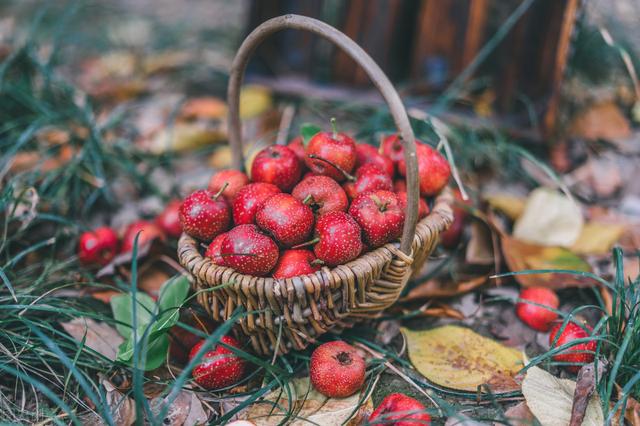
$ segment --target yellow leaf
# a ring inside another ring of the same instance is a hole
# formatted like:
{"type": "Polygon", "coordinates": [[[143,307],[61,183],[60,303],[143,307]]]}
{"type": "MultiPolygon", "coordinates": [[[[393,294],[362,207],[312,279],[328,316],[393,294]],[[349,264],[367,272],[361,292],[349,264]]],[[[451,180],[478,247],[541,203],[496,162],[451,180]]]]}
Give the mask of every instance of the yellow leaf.
{"type": "Polygon", "coordinates": [[[577,204],[572,200],[555,190],[547,188],[538,188],[529,194],[524,211],[514,225],[513,236],[521,240],[546,246],[555,246],[570,247],[579,237],[583,224],[582,212],[577,204]]]}
{"type": "Polygon", "coordinates": [[[584,226],[578,240],[572,245],[572,252],[580,254],[606,254],[610,252],[614,244],[619,240],[626,228],[624,225],[607,223],[589,222],[584,226]]]}
{"type": "Polygon", "coordinates": [[[211,167],[215,169],[225,169],[231,167],[232,157],[232,152],[230,146],[226,145],[218,148],[210,157],[208,162],[211,167]]]}
{"type": "MultiPolygon", "coordinates": [[[[522,391],[529,409],[543,426],[564,426],[569,424],[571,417],[571,413],[576,382],[570,380],[558,378],[537,367],[528,369],[522,384],[522,391]]],[[[583,426],[598,426],[604,424],[604,419],[601,402],[596,391],[589,401],[584,419],[582,423],[583,426]]]]}
{"type": "Polygon", "coordinates": [[[521,216],[525,209],[526,199],[524,198],[507,194],[496,194],[485,197],[485,199],[491,207],[502,212],[513,221],[517,220],[521,216]]]}
{"type": "Polygon", "coordinates": [[[267,395],[264,400],[253,404],[246,410],[246,419],[259,426],[278,425],[286,418],[288,413],[293,415],[286,424],[294,426],[314,424],[325,425],[340,425],[352,418],[357,418],[362,410],[370,410],[372,405],[370,396],[371,390],[361,405],[360,402],[363,396],[358,393],[346,398],[329,398],[316,391],[311,384],[308,377],[295,379],[289,383],[289,390],[291,394],[291,402],[289,401],[287,392],[279,389],[267,395]]]}
{"type": "Polygon", "coordinates": [[[251,118],[261,114],[271,108],[272,104],[272,98],[269,89],[263,86],[253,85],[247,85],[242,88],[240,96],[240,116],[244,119],[251,118]]]}
{"type": "Polygon", "coordinates": [[[192,150],[211,144],[222,142],[226,137],[220,128],[210,126],[204,123],[195,122],[193,123],[177,123],[171,127],[164,128],[153,137],[146,146],[149,151],[156,154],[160,154],[169,151],[175,151],[180,152],[192,150]]]}
{"type": "Polygon", "coordinates": [[[404,328],[402,330],[408,341],[409,358],[417,370],[429,380],[439,385],[455,389],[473,392],[477,391],[479,385],[488,384],[493,391],[499,392],[517,390],[519,386],[514,377],[523,365],[523,356],[520,351],[506,347],[490,339],[477,334],[470,329],[452,325],[448,325],[434,329],[421,331],[414,331],[404,328]]]}

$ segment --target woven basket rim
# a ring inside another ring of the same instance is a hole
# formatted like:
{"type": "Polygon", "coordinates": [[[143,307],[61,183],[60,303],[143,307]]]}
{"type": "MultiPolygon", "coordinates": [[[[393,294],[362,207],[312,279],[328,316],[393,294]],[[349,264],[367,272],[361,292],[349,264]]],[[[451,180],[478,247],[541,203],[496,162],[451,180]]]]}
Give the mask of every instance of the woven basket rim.
{"type": "MultiPolygon", "coordinates": [[[[321,280],[333,274],[329,274],[340,268],[358,266],[371,269],[370,263],[362,260],[368,256],[396,257],[402,261],[403,257],[407,263],[411,263],[413,259],[400,251],[400,243],[399,239],[372,250],[362,253],[356,258],[346,263],[330,268],[326,266],[314,273],[283,279],[277,279],[270,276],[257,276],[242,274],[232,268],[215,264],[211,259],[203,255],[199,247],[199,241],[183,232],[178,242],[179,261],[186,252],[194,253],[190,256],[196,260],[188,271],[192,276],[200,277],[193,271],[213,268],[220,271],[226,271],[235,275],[234,281],[230,285],[239,285],[247,279],[258,280],[262,279],[266,283],[273,285],[277,283],[286,283],[307,276],[315,276],[321,280]]],[[[453,197],[450,189],[445,189],[435,200],[433,208],[427,216],[418,222],[418,227],[436,228],[438,233],[446,229],[453,219],[452,209],[453,197]]],[[[417,230],[414,236],[414,243],[417,237],[417,230]]]]}

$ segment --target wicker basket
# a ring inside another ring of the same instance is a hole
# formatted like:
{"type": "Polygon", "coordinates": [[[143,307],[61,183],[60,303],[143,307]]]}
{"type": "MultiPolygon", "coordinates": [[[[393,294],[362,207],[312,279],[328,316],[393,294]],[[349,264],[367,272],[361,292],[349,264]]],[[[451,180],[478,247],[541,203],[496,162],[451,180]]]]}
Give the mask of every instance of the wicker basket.
{"type": "Polygon", "coordinates": [[[228,319],[236,307],[243,306],[246,312],[234,329],[239,338],[249,340],[254,351],[263,355],[303,349],[323,333],[348,327],[360,320],[375,317],[396,301],[411,275],[420,269],[436,245],[439,233],[446,229],[452,220],[451,194],[447,191],[437,198],[431,213],[417,224],[419,194],[414,136],[404,107],[397,93],[384,73],[358,45],[338,30],[318,20],[296,15],[285,15],[267,21],[255,29],[241,45],[232,65],[228,90],[229,114],[229,138],[233,153],[234,168],[243,169],[243,160],[239,111],[239,94],[245,68],[254,48],[272,33],[285,29],[301,29],[320,35],[339,46],[365,70],[386,101],[404,143],[407,168],[407,210],[401,241],[387,244],[364,254],[349,263],[330,269],[326,267],[314,274],[278,280],[272,278],[243,275],[230,268],[218,266],[201,254],[198,242],[184,233],[178,243],[179,262],[192,274],[194,288],[199,291],[198,300],[216,321],[228,319]]]}

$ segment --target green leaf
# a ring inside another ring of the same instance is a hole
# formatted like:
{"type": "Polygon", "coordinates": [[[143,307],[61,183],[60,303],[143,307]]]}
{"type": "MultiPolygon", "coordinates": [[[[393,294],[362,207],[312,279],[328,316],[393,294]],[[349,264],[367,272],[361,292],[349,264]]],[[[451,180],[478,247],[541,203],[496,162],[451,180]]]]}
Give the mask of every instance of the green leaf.
{"type": "MultiPolygon", "coordinates": [[[[123,294],[112,297],[110,302],[114,318],[118,321],[116,328],[121,335],[127,339],[132,332],[133,316],[133,299],[131,294],[123,294]]],[[[142,326],[144,327],[151,321],[156,305],[152,298],[145,293],[137,292],[136,295],[137,305],[136,314],[138,327],[142,326]]]]}
{"type": "Polygon", "coordinates": [[[174,278],[169,280],[161,287],[158,300],[159,314],[157,321],[153,325],[155,331],[165,330],[170,328],[178,322],[179,318],[179,308],[181,307],[188,295],[190,287],[188,279],[185,275],[180,277],[174,278]]]}
{"type": "MultiPolygon", "coordinates": [[[[146,348],[139,346],[139,352],[145,351],[140,355],[144,359],[144,370],[147,371],[160,367],[165,361],[169,345],[169,339],[167,333],[160,333],[153,335],[149,335],[148,342],[146,348]]],[[[129,365],[133,365],[134,346],[133,339],[130,337],[127,341],[120,345],[117,357],[117,361],[119,361],[129,365]]],[[[138,343],[142,346],[142,341],[138,343]]],[[[143,364],[141,361],[139,365],[143,364]]]]}
{"type": "Polygon", "coordinates": [[[319,126],[311,123],[303,123],[300,128],[300,132],[303,139],[303,145],[306,147],[310,139],[322,130],[319,126]]]}

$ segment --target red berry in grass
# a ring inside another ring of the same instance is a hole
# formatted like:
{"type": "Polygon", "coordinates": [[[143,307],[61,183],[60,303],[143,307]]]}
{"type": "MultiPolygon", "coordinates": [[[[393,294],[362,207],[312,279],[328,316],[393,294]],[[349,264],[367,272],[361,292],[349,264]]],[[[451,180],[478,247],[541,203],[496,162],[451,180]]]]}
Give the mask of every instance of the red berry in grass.
{"type": "MultiPolygon", "coordinates": [[[[202,337],[184,328],[181,324],[177,324],[170,328],[168,333],[169,341],[169,354],[172,360],[176,361],[181,365],[186,364],[189,360],[189,354],[191,350],[196,344],[202,340],[202,337]]],[[[180,310],[180,322],[207,334],[208,334],[217,327],[209,315],[201,314],[190,308],[180,310]]]]}
{"type": "Polygon", "coordinates": [[[318,241],[314,248],[314,252],[317,258],[321,260],[327,265],[332,266],[343,264],[358,257],[364,247],[361,238],[361,229],[357,222],[349,214],[342,212],[330,212],[319,217],[316,223],[316,229],[315,233],[318,241]]]}
{"type": "Polygon", "coordinates": [[[181,203],[179,200],[173,200],[168,203],[164,210],[156,217],[155,222],[162,230],[168,236],[176,238],[180,236],[182,232],[182,227],[179,216],[179,211],[181,203]]]}
{"type": "Polygon", "coordinates": [[[220,171],[214,174],[211,178],[208,185],[208,190],[214,193],[217,193],[224,188],[221,195],[226,198],[229,203],[232,203],[238,191],[243,187],[249,183],[249,179],[247,175],[240,171],[232,169],[220,171]]]}
{"type": "Polygon", "coordinates": [[[405,217],[404,212],[396,195],[389,191],[384,191],[383,190],[365,193],[360,195],[353,201],[349,210],[349,214],[355,219],[362,229],[365,243],[374,248],[379,247],[388,242],[395,240],[401,235],[405,217]]]}
{"type": "Polygon", "coordinates": [[[290,247],[305,241],[311,236],[315,219],[313,212],[310,207],[304,204],[289,194],[281,193],[272,196],[265,201],[256,215],[256,222],[259,227],[270,235],[279,243],[285,247],[290,247]]]}
{"type": "Polygon", "coordinates": [[[267,274],[273,269],[277,262],[279,254],[278,246],[273,240],[261,232],[256,225],[249,224],[245,225],[239,225],[228,232],[226,238],[223,240],[220,254],[224,259],[225,266],[230,267],[241,273],[257,276],[262,276],[267,274]]]}
{"type": "Polygon", "coordinates": [[[430,425],[431,417],[426,413],[424,405],[415,399],[400,393],[387,395],[370,416],[369,421],[369,425],[409,426],[430,425]]]}
{"type": "MultiPolygon", "coordinates": [[[[418,218],[419,220],[427,216],[430,210],[425,200],[419,197],[418,204],[418,218]]],[[[406,214],[407,196],[406,192],[402,191],[403,192],[397,192],[396,194],[401,208],[406,214]]]]}
{"type": "MultiPolygon", "coordinates": [[[[404,147],[401,141],[398,136],[394,134],[386,137],[383,141],[381,147],[381,152],[383,156],[390,159],[397,166],[400,161],[404,159],[404,147]]],[[[417,139],[416,144],[420,143],[417,139]]]]}
{"type": "Polygon", "coordinates": [[[247,224],[251,224],[255,222],[255,216],[257,212],[262,206],[265,201],[273,195],[281,192],[277,186],[267,183],[252,183],[240,189],[235,197],[232,208],[233,220],[236,225],[247,224]]]}
{"type": "Polygon", "coordinates": [[[180,219],[185,233],[195,238],[205,241],[210,241],[219,234],[228,230],[231,224],[231,214],[230,207],[225,198],[221,196],[220,192],[216,193],[206,190],[199,190],[192,193],[185,198],[180,208],[180,219]]]}
{"type": "Polygon", "coordinates": [[[345,179],[344,172],[349,173],[354,169],[356,161],[356,146],[354,140],[345,134],[335,132],[319,132],[311,138],[305,150],[306,154],[305,162],[308,168],[315,174],[328,176],[337,181],[341,181],[345,179]]]}
{"type": "Polygon", "coordinates": [[[310,364],[310,378],[313,385],[319,392],[328,397],[333,398],[343,398],[352,395],[361,389],[365,379],[365,363],[363,358],[359,355],[354,347],[342,341],[331,341],[323,344],[316,348],[312,354],[310,364]]]}
{"type": "Polygon", "coordinates": [[[292,196],[309,206],[315,214],[320,215],[334,211],[346,211],[348,207],[348,201],[346,193],[336,181],[326,176],[313,175],[303,179],[292,191],[292,196]]]}
{"type": "Polygon", "coordinates": [[[305,159],[306,155],[302,137],[298,136],[291,140],[287,146],[298,158],[303,166],[303,169],[307,170],[306,169],[305,159]]]}
{"type": "MultiPolygon", "coordinates": [[[[246,367],[246,361],[235,354],[229,349],[219,344],[203,355],[199,364],[198,363],[191,373],[195,381],[201,386],[210,390],[214,390],[228,387],[233,385],[240,381],[244,375],[246,367]]],[[[239,342],[231,336],[224,336],[219,340],[225,344],[236,348],[240,348],[239,342]]],[[[189,355],[189,360],[193,359],[205,342],[203,339],[193,347],[189,355]]]]}
{"type": "Polygon", "coordinates": [[[385,173],[380,167],[374,164],[365,164],[356,170],[355,180],[345,183],[343,187],[347,195],[350,199],[354,199],[360,194],[372,191],[381,190],[391,191],[393,188],[393,182],[390,176],[385,173]]]}
{"type": "Polygon", "coordinates": [[[133,250],[134,243],[136,235],[139,233],[138,244],[138,248],[142,247],[157,239],[165,240],[165,236],[161,229],[154,223],[147,221],[141,220],[131,223],[126,229],[122,241],[121,252],[129,252],[133,250]]]}
{"type": "MultiPolygon", "coordinates": [[[[597,345],[596,339],[574,345],[553,356],[554,360],[560,362],[585,364],[593,362],[597,345]]],[[[556,336],[562,327],[562,324],[558,324],[553,327],[550,333],[549,342],[552,348],[562,346],[570,343],[575,340],[590,337],[590,334],[577,324],[568,322],[554,345],[556,336]]],[[[581,365],[568,365],[564,367],[570,372],[577,373],[580,369],[581,365]]]]}
{"type": "Polygon", "coordinates": [[[222,233],[214,238],[208,247],[205,253],[205,257],[209,258],[216,264],[220,266],[226,266],[224,261],[224,257],[221,255],[222,245],[226,237],[227,233],[222,233]]]}
{"type": "Polygon", "coordinates": [[[394,163],[390,158],[380,154],[376,148],[367,144],[356,144],[356,169],[366,164],[373,164],[377,166],[392,178],[394,174],[394,163]]]}
{"type": "Polygon", "coordinates": [[[78,255],[81,263],[86,264],[93,264],[103,266],[109,263],[115,256],[118,250],[118,238],[116,233],[111,227],[99,227],[92,231],[88,231],[81,234],[79,241],[78,255]]]}
{"type": "Polygon", "coordinates": [[[522,290],[519,297],[523,301],[516,303],[516,314],[523,322],[532,328],[539,331],[545,332],[549,330],[558,316],[554,311],[526,302],[532,302],[539,305],[547,306],[553,309],[557,310],[559,306],[559,300],[554,291],[543,287],[530,287],[522,290]]]}
{"type": "Polygon", "coordinates": [[[300,249],[293,249],[291,250],[285,250],[281,255],[274,269],[272,276],[277,279],[291,278],[292,277],[311,274],[320,269],[319,265],[315,264],[316,258],[312,251],[300,249]]]}
{"type": "Polygon", "coordinates": [[[255,182],[262,182],[276,185],[279,189],[285,192],[289,192],[296,184],[300,180],[302,173],[302,166],[299,159],[293,151],[286,146],[274,145],[263,149],[255,156],[251,169],[251,179],[255,182]]]}
{"type": "MultiPolygon", "coordinates": [[[[425,144],[417,144],[416,147],[420,192],[422,196],[433,196],[438,194],[447,184],[449,180],[451,172],[450,166],[447,160],[437,151],[430,146],[425,144]]],[[[406,166],[404,160],[398,162],[398,170],[401,175],[406,176],[406,166]]]]}

